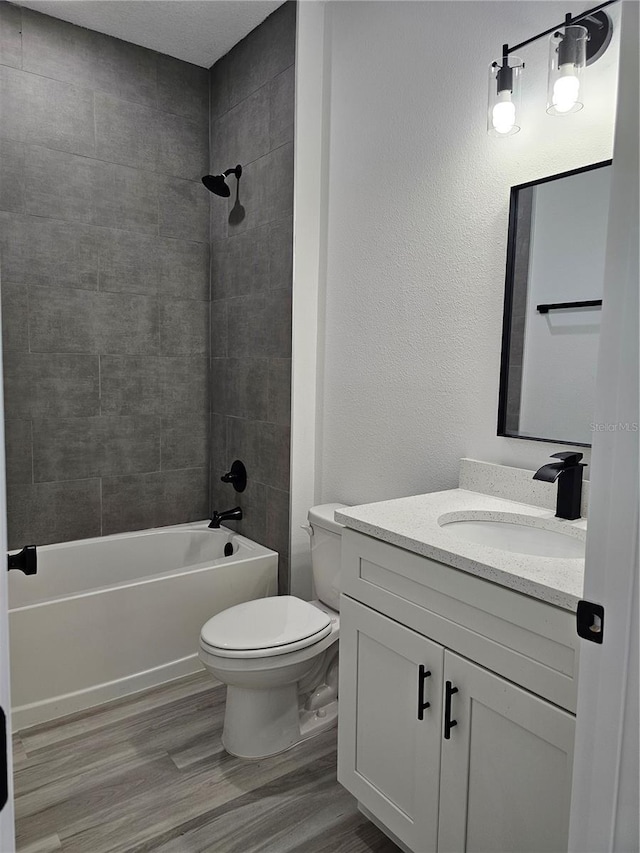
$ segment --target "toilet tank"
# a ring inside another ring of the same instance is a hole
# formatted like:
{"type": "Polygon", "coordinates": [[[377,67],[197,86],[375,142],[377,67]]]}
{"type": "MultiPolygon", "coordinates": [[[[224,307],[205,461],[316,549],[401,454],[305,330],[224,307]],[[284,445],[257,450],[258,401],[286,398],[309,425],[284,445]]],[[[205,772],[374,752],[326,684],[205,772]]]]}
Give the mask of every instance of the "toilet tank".
{"type": "Polygon", "coordinates": [[[337,611],[339,610],[341,554],[341,534],[345,526],[334,521],[334,511],[346,506],[338,503],[332,503],[312,507],[308,513],[308,518],[312,531],[310,538],[311,550],[312,571],[316,595],[320,601],[337,611]]]}

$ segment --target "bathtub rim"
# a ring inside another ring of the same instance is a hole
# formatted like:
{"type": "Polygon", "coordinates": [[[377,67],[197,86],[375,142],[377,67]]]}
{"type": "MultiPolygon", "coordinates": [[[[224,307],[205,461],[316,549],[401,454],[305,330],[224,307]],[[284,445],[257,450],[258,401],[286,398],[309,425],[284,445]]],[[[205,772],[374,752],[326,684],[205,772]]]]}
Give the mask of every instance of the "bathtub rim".
{"type": "MultiPolygon", "coordinates": [[[[52,597],[45,600],[11,607],[10,592],[8,614],[16,613],[33,608],[40,608],[67,600],[79,599],[93,595],[105,594],[110,591],[126,587],[133,587],[158,582],[179,575],[188,575],[208,571],[219,565],[229,565],[235,562],[241,562],[275,556],[279,564],[279,553],[260,544],[226,527],[222,526],[218,529],[231,536],[248,554],[235,553],[226,557],[221,557],[138,577],[133,579],[93,587],[76,592],[67,593],[52,597]]],[[[45,545],[37,546],[38,550],[59,550],[81,544],[102,543],[112,541],[121,541],[131,538],[152,536],[172,531],[188,532],[189,530],[200,531],[208,530],[209,520],[200,521],[127,532],[45,545]]]]}

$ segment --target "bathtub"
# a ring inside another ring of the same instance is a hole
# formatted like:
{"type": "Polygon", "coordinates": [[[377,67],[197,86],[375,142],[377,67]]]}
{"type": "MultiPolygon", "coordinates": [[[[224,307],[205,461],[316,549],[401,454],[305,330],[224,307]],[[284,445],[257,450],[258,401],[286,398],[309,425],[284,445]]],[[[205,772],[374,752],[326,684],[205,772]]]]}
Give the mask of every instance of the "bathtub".
{"type": "Polygon", "coordinates": [[[26,576],[13,570],[9,575],[9,616],[11,661],[12,723],[15,730],[87,708],[201,670],[197,654],[200,629],[206,620],[229,606],[276,593],[278,554],[226,529],[210,530],[205,522],[194,523],[38,547],[38,575],[26,576]],[[230,543],[233,553],[225,558],[223,549],[230,543]]]}

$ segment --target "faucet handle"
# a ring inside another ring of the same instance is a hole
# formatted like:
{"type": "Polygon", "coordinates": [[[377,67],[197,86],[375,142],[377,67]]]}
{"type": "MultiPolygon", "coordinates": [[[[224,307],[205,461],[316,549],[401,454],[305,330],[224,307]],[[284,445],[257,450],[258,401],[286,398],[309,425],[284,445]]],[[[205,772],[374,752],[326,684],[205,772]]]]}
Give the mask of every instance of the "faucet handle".
{"type": "Polygon", "coordinates": [[[576,466],[587,467],[586,463],[581,463],[583,456],[582,452],[569,451],[567,452],[561,452],[552,454],[551,458],[556,458],[562,460],[564,463],[564,467],[567,468],[576,466]]]}

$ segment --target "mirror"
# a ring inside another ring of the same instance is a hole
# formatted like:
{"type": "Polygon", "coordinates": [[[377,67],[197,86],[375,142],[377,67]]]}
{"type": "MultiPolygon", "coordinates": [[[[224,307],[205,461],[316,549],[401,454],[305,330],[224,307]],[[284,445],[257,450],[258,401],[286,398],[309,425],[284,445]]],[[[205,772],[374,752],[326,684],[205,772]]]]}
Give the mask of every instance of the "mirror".
{"type": "Polygon", "coordinates": [[[611,160],[511,188],[498,421],[498,435],[590,447],[593,427],[593,410],[602,300],[611,172],[611,160]]]}

